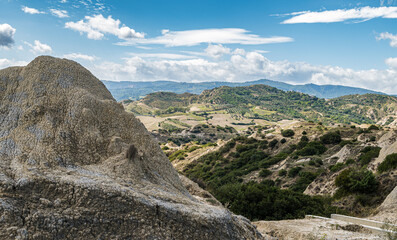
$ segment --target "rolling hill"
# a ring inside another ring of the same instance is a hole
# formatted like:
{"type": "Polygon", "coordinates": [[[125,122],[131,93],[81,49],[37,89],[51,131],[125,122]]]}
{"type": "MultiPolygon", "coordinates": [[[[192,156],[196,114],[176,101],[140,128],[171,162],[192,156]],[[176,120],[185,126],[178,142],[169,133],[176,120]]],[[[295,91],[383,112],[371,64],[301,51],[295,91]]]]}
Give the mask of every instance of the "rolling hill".
{"type": "Polygon", "coordinates": [[[214,114],[226,113],[236,117],[239,116],[249,119],[261,119],[269,121],[278,121],[288,119],[302,119],[308,121],[320,121],[326,123],[354,123],[358,124],[367,123],[378,123],[384,125],[395,124],[395,120],[397,115],[397,98],[392,96],[375,94],[355,95],[350,95],[328,100],[302,93],[291,91],[285,91],[265,85],[255,85],[240,87],[232,87],[224,86],[204,91],[199,95],[187,93],[182,94],[158,92],[150,94],[138,101],[126,101],[127,106],[126,108],[139,115],[157,115],[166,113],[168,114],[178,112],[204,112],[214,114]],[[194,104],[199,105],[199,109],[193,108],[194,104]]]}
{"type": "Polygon", "coordinates": [[[298,85],[294,85],[276,81],[262,79],[257,81],[237,82],[234,83],[230,82],[211,82],[191,83],[183,82],[163,81],[141,82],[127,82],[102,81],[110,91],[116,100],[119,101],[126,99],[137,100],[151,93],[160,91],[165,92],[184,93],[186,92],[194,94],[200,94],[205,90],[216,88],[222,86],[227,86],[231,87],[255,85],[258,84],[262,84],[277,88],[286,91],[294,91],[304,93],[321,98],[329,99],[346,95],[371,93],[376,94],[384,94],[384,93],[358,88],[336,85],[318,85],[312,84],[298,85]]]}

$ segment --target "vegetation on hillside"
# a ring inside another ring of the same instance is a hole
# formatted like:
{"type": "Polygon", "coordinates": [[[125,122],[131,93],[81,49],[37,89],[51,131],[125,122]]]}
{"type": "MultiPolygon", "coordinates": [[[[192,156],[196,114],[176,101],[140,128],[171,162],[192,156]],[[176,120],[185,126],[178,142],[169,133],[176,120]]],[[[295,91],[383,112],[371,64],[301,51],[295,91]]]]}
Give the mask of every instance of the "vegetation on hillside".
{"type": "MultiPolygon", "coordinates": [[[[268,169],[294,155],[295,150],[287,149],[276,154],[272,154],[271,145],[267,140],[258,140],[253,138],[239,137],[230,141],[217,151],[208,154],[203,156],[196,162],[190,164],[183,173],[211,192],[215,197],[237,214],[241,214],[251,219],[265,219],[269,220],[297,218],[304,217],[305,214],[313,214],[326,216],[337,209],[331,206],[329,199],[320,197],[312,197],[302,194],[306,188],[320,173],[324,171],[321,160],[310,164],[294,167],[284,173],[282,171],[275,173],[279,177],[275,180],[268,179],[274,172],[268,169]],[[245,176],[253,172],[259,172],[258,174],[263,180],[259,182],[245,181],[245,176]],[[281,182],[289,181],[295,179],[293,184],[287,189],[280,189],[281,182]]],[[[316,149],[317,145],[321,145],[322,150],[313,154],[322,154],[327,148],[319,142],[310,142],[306,145],[312,146],[316,149]]],[[[279,148],[281,143],[276,143],[274,147],[279,148]]]]}
{"type": "MultiPolygon", "coordinates": [[[[203,110],[200,112],[214,114],[224,112],[236,116],[240,116],[250,119],[262,119],[270,121],[277,121],[285,119],[303,119],[309,121],[317,121],[327,123],[335,122],[340,123],[374,123],[384,117],[395,114],[397,107],[397,98],[392,96],[371,94],[346,96],[329,100],[319,98],[298,92],[288,91],[287,92],[265,85],[252,85],[241,87],[228,87],[224,86],[204,91],[199,95],[187,93],[181,94],[162,92],[151,93],[139,101],[152,109],[151,115],[157,115],[168,114],[178,112],[188,112],[193,104],[203,104],[209,106],[208,110],[203,110]]],[[[140,106],[133,103],[127,103],[134,106],[131,111],[139,114],[140,106]]],[[[142,114],[147,114],[147,111],[143,111],[142,114]]]]}

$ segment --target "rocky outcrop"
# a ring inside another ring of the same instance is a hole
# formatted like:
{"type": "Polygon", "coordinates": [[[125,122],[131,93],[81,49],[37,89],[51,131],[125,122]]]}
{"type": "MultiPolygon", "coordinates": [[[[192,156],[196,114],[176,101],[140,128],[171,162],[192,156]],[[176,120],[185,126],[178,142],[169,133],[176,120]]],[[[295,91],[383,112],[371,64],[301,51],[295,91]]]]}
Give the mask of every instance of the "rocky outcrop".
{"type": "Polygon", "coordinates": [[[390,222],[396,225],[397,227],[397,185],[392,192],[387,196],[383,203],[379,206],[377,210],[377,214],[371,218],[377,220],[386,222],[390,222]]]}
{"type": "Polygon", "coordinates": [[[378,146],[382,148],[380,152],[378,157],[370,164],[369,168],[373,170],[376,170],[380,163],[382,163],[388,155],[395,153],[397,153],[397,131],[393,130],[390,130],[380,138],[378,142],[378,146]]]}
{"type": "Polygon", "coordinates": [[[0,71],[0,239],[261,239],[260,235],[247,219],[232,214],[221,206],[212,206],[199,201],[190,195],[181,182],[176,171],[142,124],[130,113],[125,112],[121,104],[117,103],[103,84],[88,71],[78,64],[72,61],[44,56],[37,58],[25,67],[8,68],[0,71]]]}

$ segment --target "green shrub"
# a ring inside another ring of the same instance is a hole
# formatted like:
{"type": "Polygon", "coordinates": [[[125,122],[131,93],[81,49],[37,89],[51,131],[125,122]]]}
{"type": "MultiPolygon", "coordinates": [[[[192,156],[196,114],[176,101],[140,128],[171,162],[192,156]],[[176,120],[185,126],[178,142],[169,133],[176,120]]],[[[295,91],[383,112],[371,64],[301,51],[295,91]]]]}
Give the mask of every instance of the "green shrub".
{"type": "Polygon", "coordinates": [[[349,165],[355,162],[354,159],[350,158],[346,160],[345,164],[348,165],[349,165]]]}
{"type": "Polygon", "coordinates": [[[286,143],[286,139],[284,138],[280,140],[281,145],[282,144],[286,143]]]}
{"type": "Polygon", "coordinates": [[[264,169],[259,172],[259,176],[264,178],[271,175],[273,173],[271,171],[267,169],[264,169]]]}
{"type": "Polygon", "coordinates": [[[214,190],[214,195],[221,203],[229,205],[229,209],[236,214],[242,215],[252,220],[276,220],[302,218],[307,214],[326,216],[336,211],[336,207],[331,207],[329,199],[318,197],[313,197],[289,190],[282,190],[276,187],[269,186],[269,182],[265,181],[261,183],[251,182],[244,184],[245,183],[226,184],[214,190]]]}
{"type": "Polygon", "coordinates": [[[390,170],[396,169],[397,167],[397,153],[393,153],[393,154],[388,155],[385,159],[378,167],[378,171],[380,172],[384,172],[390,170]]]}
{"type": "Polygon", "coordinates": [[[263,185],[271,187],[275,186],[275,182],[272,180],[266,179],[260,182],[262,185],[263,185]]]}
{"type": "Polygon", "coordinates": [[[285,159],[289,156],[288,155],[287,153],[280,153],[270,158],[263,160],[260,167],[267,168],[275,164],[276,164],[285,159]]]}
{"type": "Polygon", "coordinates": [[[341,138],[340,132],[329,132],[325,134],[320,138],[320,139],[322,143],[327,144],[338,144],[342,141],[341,138]]]}
{"type": "Polygon", "coordinates": [[[323,165],[323,162],[321,158],[317,158],[316,160],[315,158],[316,165],[323,165]]]}
{"type": "Polygon", "coordinates": [[[259,147],[261,149],[267,149],[268,147],[268,141],[264,140],[262,140],[261,142],[260,140],[259,147]]]}
{"type": "Polygon", "coordinates": [[[302,142],[309,142],[309,138],[306,136],[302,136],[300,140],[302,142]]]}
{"type": "Polygon", "coordinates": [[[342,169],[345,165],[342,163],[337,163],[337,164],[329,166],[330,171],[333,172],[337,172],[342,169]]]}
{"type": "Polygon", "coordinates": [[[373,159],[379,156],[379,153],[381,149],[380,147],[366,146],[362,151],[361,149],[361,154],[359,157],[359,161],[362,166],[367,165],[373,159]]]}
{"type": "Polygon", "coordinates": [[[335,185],[345,192],[356,193],[371,193],[377,189],[378,183],[375,178],[374,174],[370,171],[365,169],[357,170],[351,168],[343,171],[336,177],[335,181],[335,185]]]}
{"type": "Polygon", "coordinates": [[[308,132],[304,131],[303,130],[302,135],[307,135],[307,133],[308,132]]]}
{"type": "Polygon", "coordinates": [[[189,153],[201,148],[203,147],[200,146],[193,146],[186,151],[189,152],[189,153]]]}
{"type": "Polygon", "coordinates": [[[344,140],[342,141],[338,144],[342,147],[344,147],[346,145],[352,144],[352,141],[348,140],[344,140]]]}
{"type": "Polygon", "coordinates": [[[287,174],[287,170],[283,169],[278,172],[278,176],[286,176],[287,174]]]}
{"type": "Polygon", "coordinates": [[[309,141],[307,140],[306,142],[307,137],[303,136],[300,141],[300,143],[299,141],[296,147],[298,149],[302,149],[307,145],[309,141]]]}
{"type": "Polygon", "coordinates": [[[295,135],[295,132],[293,130],[289,129],[281,131],[282,136],[285,137],[291,137],[295,135]]]}
{"type": "Polygon", "coordinates": [[[367,129],[371,131],[372,130],[379,130],[379,127],[375,125],[372,125],[367,129]]]}
{"type": "Polygon", "coordinates": [[[183,160],[185,156],[185,153],[186,151],[182,149],[177,151],[176,151],[169,156],[169,158],[171,162],[175,160],[176,159],[178,159],[183,160]]]}
{"type": "Polygon", "coordinates": [[[278,141],[277,139],[273,139],[273,140],[269,142],[269,147],[273,148],[272,149],[277,145],[278,141]]]}
{"type": "Polygon", "coordinates": [[[291,177],[292,178],[297,176],[298,174],[302,169],[302,167],[298,167],[300,166],[292,168],[288,171],[288,177],[291,177]]]}
{"type": "Polygon", "coordinates": [[[303,193],[307,187],[317,176],[317,173],[307,172],[300,171],[298,175],[299,175],[299,179],[297,180],[295,184],[294,184],[289,188],[290,190],[303,193]]]}
{"type": "Polygon", "coordinates": [[[320,142],[308,142],[303,149],[297,151],[296,154],[302,156],[307,156],[320,155],[326,152],[327,148],[320,142]]]}

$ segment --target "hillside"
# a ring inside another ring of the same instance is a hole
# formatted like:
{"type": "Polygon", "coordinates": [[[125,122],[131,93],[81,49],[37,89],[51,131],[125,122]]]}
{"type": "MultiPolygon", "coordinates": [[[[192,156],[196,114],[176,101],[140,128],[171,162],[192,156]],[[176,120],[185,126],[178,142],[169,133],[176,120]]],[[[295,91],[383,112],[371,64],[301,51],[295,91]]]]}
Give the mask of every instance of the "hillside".
{"type": "Polygon", "coordinates": [[[252,85],[244,87],[229,87],[225,86],[203,91],[200,95],[196,95],[187,93],[183,94],[167,93],[153,93],[148,95],[141,100],[137,101],[128,100],[123,102],[127,109],[139,115],[159,115],[167,113],[170,114],[177,112],[182,112],[186,115],[199,114],[206,114],[215,118],[221,114],[230,116],[231,119],[241,120],[246,119],[255,123],[258,120],[262,120],[274,122],[287,119],[300,119],[308,121],[320,121],[326,123],[341,123],[370,124],[377,123],[383,125],[396,125],[395,121],[397,114],[397,98],[392,96],[372,94],[358,95],[351,95],[327,100],[301,93],[289,91],[286,92],[266,85],[252,85]]]}
{"type": "Polygon", "coordinates": [[[251,132],[247,134],[240,131],[240,136],[225,142],[218,142],[215,146],[207,143],[191,142],[178,146],[167,141],[163,143],[163,149],[167,154],[175,168],[207,190],[222,203],[235,213],[241,214],[253,220],[275,220],[301,218],[308,214],[327,216],[332,213],[339,213],[365,217],[376,213],[376,209],[397,184],[397,164],[390,164],[388,168],[383,168],[385,159],[393,157],[397,151],[395,148],[386,158],[379,159],[381,149],[389,149],[397,136],[397,132],[393,130],[381,130],[374,126],[364,129],[356,128],[349,126],[340,126],[328,127],[312,123],[301,122],[292,125],[290,129],[281,129],[276,126],[260,126],[250,127],[251,132]]]}
{"type": "Polygon", "coordinates": [[[277,88],[286,91],[293,91],[305,93],[316,97],[329,99],[346,95],[371,93],[378,94],[383,94],[383,93],[360,88],[337,85],[318,85],[314,84],[294,85],[276,81],[261,79],[261,80],[242,82],[209,82],[191,83],[183,82],[163,81],[141,82],[131,82],[127,81],[123,82],[106,81],[102,81],[110,91],[117,101],[128,99],[135,100],[142,98],[150,93],[162,91],[163,92],[185,93],[186,92],[194,94],[200,94],[204,91],[222,86],[236,87],[241,86],[246,86],[258,84],[262,84],[277,88]]]}
{"type": "Polygon", "coordinates": [[[385,118],[396,118],[395,97],[374,94],[354,95],[327,100],[296,92],[287,92],[265,85],[254,85],[245,87],[221,87],[204,91],[200,95],[167,93],[153,93],[138,101],[123,101],[125,108],[136,113],[138,117],[160,142],[163,149],[176,169],[208,191],[222,203],[235,213],[241,214],[253,220],[275,220],[301,218],[308,214],[327,216],[336,212],[362,217],[371,215],[396,185],[397,180],[395,166],[385,171],[378,171],[377,167],[390,155],[397,152],[394,142],[397,137],[394,120],[383,122],[385,118]]]}
{"type": "Polygon", "coordinates": [[[390,126],[397,126],[397,120],[396,116],[397,108],[397,97],[384,95],[372,94],[366,94],[364,95],[350,95],[332,99],[328,103],[335,107],[339,109],[345,113],[350,114],[357,114],[365,117],[381,125],[390,126]]]}

